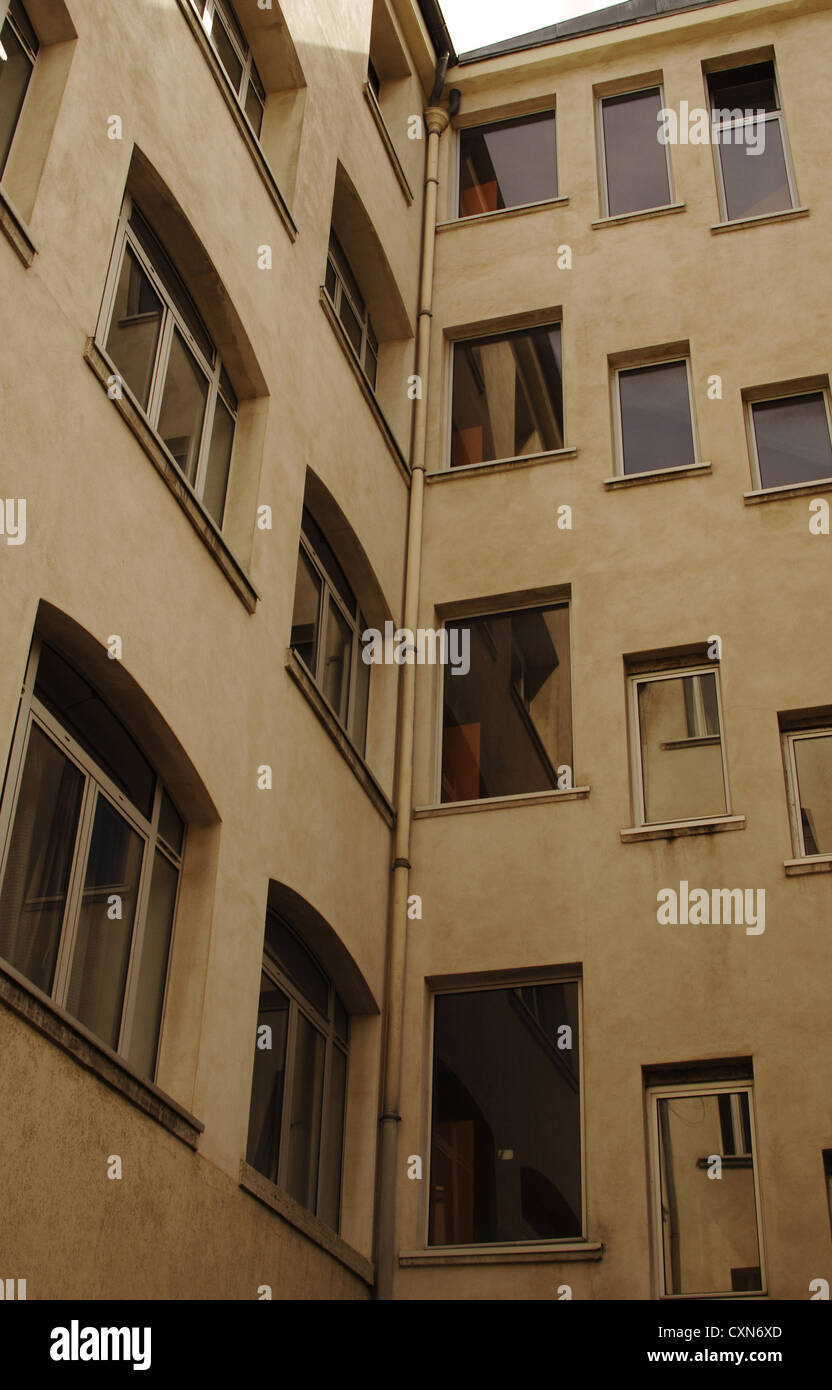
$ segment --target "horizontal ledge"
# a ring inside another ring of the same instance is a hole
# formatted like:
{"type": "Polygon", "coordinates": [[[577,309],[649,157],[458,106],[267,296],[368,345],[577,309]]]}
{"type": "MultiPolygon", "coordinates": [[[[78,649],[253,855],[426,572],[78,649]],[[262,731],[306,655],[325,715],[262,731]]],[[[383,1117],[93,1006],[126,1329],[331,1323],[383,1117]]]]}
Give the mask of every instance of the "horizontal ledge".
{"type": "Polygon", "coordinates": [[[812,856],[784,861],[784,868],[787,876],[797,876],[827,872],[832,872],[832,853],[823,855],[812,856]]]}
{"type": "Polygon", "coordinates": [[[272,1210],[302,1233],[308,1239],[349,1269],[371,1287],[374,1282],[374,1268],[372,1263],[358,1252],[310,1211],[303,1207],[284,1191],[271,1182],[246,1162],[241,1161],[239,1186],[272,1210]]]}
{"type": "Polygon", "coordinates": [[[536,793],[525,793],[460,802],[443,803],[438,805],[414,808],[413,819],[425,819],[443,816],[508,808],[524,805],[542,804],[558,801],[566,801],[586,798],[591,790],[589,786],[581,786],[562,790],[552,790],[536,793]]]}
{"type": "Polygon", "coordinates": [[[633,212],[600,218],[591,223],[592,228],[601,228],[618,224],[649,219],[660,216],[680,212],[686,209],[686,203],[673,203],[656,208],[633,211],[633,212]]]}
{"type": "Polygon", "coordinates": [[[623,843],[659,839],[670,839],[691,835],[716,833],[743,829],[746,825],[746,816],[723,816],[629,828],[620,830],[620,837],[623,843]]]}
{"type": "Polygon", "coordinates": [[[248,612],[254,613],[260,595],[213,521],[208,515],[188,482],[166,450],[141,409],[132,399],[124,381],[121,397],[110,397],[108,387],[111,377],[119,375],[116,366],[109,361],[93,339],[88,338],[84,352],[84,358],[110,399],[165,483],[194,529],[248,612]]]}
{"type": "Polygon", "coordinates": [[[123,1059],[4,960],[0,965],[0,1001],[73,1058],[84,1068],[195,1151],[205,1125],[153,1083],[143,1078],[123,1059]]]}
{"type": "Polygon", "coordinates": [[[605,1249],[601,1242],[581,1242],[561,1243],[467,1246],[455,1248],[451,1247],[434,1247],[430,1249],[400,1252],[398,1262],[401,1267],[541,1263],[575,1263],[585,1261],[601,1261],[605,1249]]]}
{"type": "Polygon", "coordinates": [[[536,202],[459,217],[436,224],[437,233],[455,227],[463,226],[481,222],[512,217],[569,204],[569,195],[564,195],[536,202]]]}
{"type": "Polygon", "coordinates": [[[2,184],[0,182],[0,229],[9,241],[25,268],[31,266],[38,249],[33,239],[27,223],[15,206],[2,184]]]}
{"type": "Polygon", "coordinates": [[[365,375],[344,329],[332,306],[325,287],[320,286],[320,304],[327,318],[377,424],[387,446],[408,485],[411,479],[410,468],[379,404],[374,391],[365,375]]]}
{"type": "Polygon", "coordinates": [[[743,496],[746,505],[751,505],[785,499],[811,496],[816,493],[832,491],[832,478],[826,477],[813,481],[783,485],[773,488],[761,489],[745,492],[743,496]]]}
{"type": "Polygon", "coordinates": [[[782,210],[778,212],[737,219],[719,223],[711,226],[710,230],[712,234],[718,234],[762,224],[785,221],[810,215],[809,208],[805,206],[800,206],[796,208],[782,210]]]}
{"type": "Polygon", "coordinates": [[[611,490],[660,482],[679,476],[687,477],[703,475],[711,473],[712,467],[711,462],[699,462],[693,464],[676,466],[655,470],[651,470],[604,479],[603,484],[606,490],[611,490]]]}
{"type": "Polygon", "coordinates": [[[365,81],[363,85],[364,96],[370,109],[373,119],[408,207],[412,205],[414,200],[414,195],[396,150],[386,122],[375,94],[369,82],[365,81]]]}
{"type": "Polygon", "coordinates": [[[341,754],[367,795],[390,828],[395,825],[395,809],[361,755],[355,747],[328,704],[301,660],[292,648],[287,648],[285,666],[288,674],[312,708],[323,727],[341,754]]]}
{"type": "Polygon", "coordinates": [[[452,477],[478,475],[488,473],[503,472],[576,457],[578,448],[573,446],[539,453],[531,455],[486,461],[481,463],[446,468],[425,474],[427,482],[436,482],[446,480],[452,477]]]}

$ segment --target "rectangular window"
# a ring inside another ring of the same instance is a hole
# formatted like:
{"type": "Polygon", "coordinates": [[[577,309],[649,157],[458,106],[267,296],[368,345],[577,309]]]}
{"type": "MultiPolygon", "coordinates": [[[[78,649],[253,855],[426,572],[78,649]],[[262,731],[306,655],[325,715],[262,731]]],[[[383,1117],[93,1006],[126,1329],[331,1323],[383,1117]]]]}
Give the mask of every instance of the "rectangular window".
{"type": "Polygon", "coordinates": [[[628,475],[688,465],[696,462],[693,426],[693,417],[688,359],[663,361],[616,371],[615,377],[615,397],[617,421],[619,467],[622,474],[628,475]]]}
{"type": "Polygon", "coordinates": [[[630,677],[631,711],[635,775],[635,808],[640,824],[655,824],[729,814],[728,788],[722,736],[717,672],[712,669],[691,669],[630,677]]]}
{"type": "Polygon", "coordinates": [[[832,478],[832,435],[828,394],[825,389],[750,401],[748,405],[755,483],[761,490],[832,478]]]}
{"type": "Polygon", "coordinates": [[[773,61],[708,73],[707,80],[722,214],[727,221],[791,209],[796,202],[778,90],[773,61]]]}
{"type": "Polygon", "coordinates": [[[99,323],[98,341],[114,367],[120,390],[126,387],[142,410],[153,430],[218,528],[223,524],[238,401],[210,335],[174,266],[129,195],[123,205],[111,269],[99,323]]]}
{"type": "Polygon", "coordinates": [[[667,206],[671,201],[669,150],[659,139],[660,126],[659,115],[664,106],[661,87],[654,87],[603,98],[600,103],[600,138],[602,162],[603,211],[607,217],[667,206]]]}
{"type": "Polygon", "coordinates": [[[794,850],[796,858],[832,854],[832,727],[793,730],[784,734],[783,741],[794,850]]]}
{"type": "Polygon", "coordinates": [[[542,453],[564,448],[561,325],[551,324],[544,327],[456,342],[453,347],[451,468],[542,453]]]}
{"type": "Polygon", "coordinates": [[[185,829],[181,817],[130,735],[86,682],[54,650],[36,645],[26,684],[25,704],[12,752],[4,815],[9,828],[0,854],[0,955],[148,1078],[154,1077],[185,829]]]}
{"type": "Polygon", "coordinates": [[[434,1008],[429,1244],[442,1246],[582,1238],[583,1233],[579,981],[569,981],[436,994],[434,1008]]]}
{"type": "Polygon", "coordinates": [[[755,1170],[751,1085],[727,1082],[648,1089],[654,1221],[658,1237],[659,1287],[662,1295],[716,1295],[735,1292],[758,1293],[764,1290],[760,1236],[759,1201],[755,1170]]]}
{"type": "Polygon", "coordinates": [[[371,387],[375,389],[377,377],[378,357],[378,343],[366,305],[342,247],[335,235],[331,233],[324,288],[343,327],[355,355],[371,387]]]}
{"type": "Polygon", "coordinates": [[[0,178],[2,178],[37,57],[39,45],[36,33],[20,0],[12,0],[0,32],[0,178]]]}
{"type": "Polygon", "coordinates": [[[256,136],[261,134],[266,94],[243,29],[229,0],[192,0],[225,74],[256,136]]]}
{"type": "Polygon", "coordinates": [[[445,666],[444,685],[441,801],[464,801],[557,789],[560,775],[568,776],[563,785],[572,785],[572,720],[568,604],[558,605],[447,622],[449,649],[453,653],[455,641],[471,644],[469,670],[464,676],[445,666]]]}
{"type": "Polygon", "coordinates": [[[287,923],[270,908],[267,913],[246,1161],[337,1232],[340,1220],[340,1191],[346,1093],[348,1034],[347,1014],[327,976],[287,923]]]}
{"type": "Polygon", "coordinates": [[[551,111],[466,129],[460,131],[460,169],[458,214],[460,218],[550,200],[557,197],[558,185],[555,112],[551,111]]]}

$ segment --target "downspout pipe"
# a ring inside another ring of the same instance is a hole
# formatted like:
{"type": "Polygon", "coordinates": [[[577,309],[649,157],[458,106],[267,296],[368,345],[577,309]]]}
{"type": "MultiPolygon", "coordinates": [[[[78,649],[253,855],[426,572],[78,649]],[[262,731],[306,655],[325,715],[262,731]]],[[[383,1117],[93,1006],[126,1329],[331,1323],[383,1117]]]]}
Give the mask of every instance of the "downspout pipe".
{"type": "MultiPolygon", "coordinates": [[[[396,816],[387,945],[387,968],[376,1247],[376,1298],[391,1300],[395,1259],[395,1228],[405,993],[405,966],[411,835],[416,663],[401,665],[399,732],[396,754],[396,816]]],[[[449,125],[449,114],[437,105],[444,81],[443,58],[437,66],[437,81],[424,116],[427,140],[418,319],[416,329],[416,370],[422,389],[415,399],[411,455],[411,479],[402,625],[414,633],[418,625],[426,455],[427,391],[431,337],[440,136],[449,125]]]]}

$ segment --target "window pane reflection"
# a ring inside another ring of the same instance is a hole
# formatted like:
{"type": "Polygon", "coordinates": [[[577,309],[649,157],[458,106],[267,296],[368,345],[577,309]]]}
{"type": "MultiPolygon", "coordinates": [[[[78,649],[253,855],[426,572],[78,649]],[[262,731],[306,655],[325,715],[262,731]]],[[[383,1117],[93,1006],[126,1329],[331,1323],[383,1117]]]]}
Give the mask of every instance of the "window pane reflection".
{"type": "Polygon", "coordinates": [[[744,126],[726,128],[715,135],[721,162],[726,204],[726,215],[729,220],[786,210],[792,206],[780,120],[776,117],[744,126]]]}
{"type": "Polygon", "coordinates": [[[129,246],[125,251],[119,278],[114,309],[106,344],[106,350],[124,381],[143,408],[147,407],[163,312],[162,303],[129,246]]]}
{"type": "Polygon", "coordinates": [[[195,479],[203,420],[208,391],[208,382],[178,331],[174,330],[158,426],[158,433],[189,482],[193,483],[195,479]]]}
{"type": "Polygon", "coordinates": [[[298,1012],[296,1032],[290,1121],[288,1139],[287,1191],[301,1204],[314,1211],[316,1206],[323,1092],[325,1046],[323,1037],[302,1014],[298,1012]]]}
{"type": "Polygon", "coordinates": [[[457,343],[454,348],[452,467],[533,454],[563,447],[563,420],[561,338],[560,324],[530,331],[457,343]]]}
{"type": "Polygon", "coordinates": [[[260,997],[250,1112],[247,1162],[272,1181],[276,1181],[280,1146],[280,1136],[285,1080],[286,1048],[289,1013],[289,998],[262,973],[261,978],[260,997]]]}
{"type": "Polygon", "coordinates": [[[618,376],[624,473],[629,474],[691,464],[695,462],[687,369],[686,362],[669,362],[620,371],[618,376]]]}
{"type": "Polygon", "coordinates": [[[716,698],[716,677],[713,672],[698,675],[645,681],[638,684],[638,705],[645,821],[653,823],[725,814],[727,809],[721,745],[716,698]]]}
{"type": "Polygon", "coordinates": [[[552,199],[557,196],[557,163],[554,113],[549,113],[462,131],[460,137],[460,179],[459,216],[464,217],[505,208],[552,199]]]}
{"type": "Polygon", "coordinates": [[[602,115],[608,216],[614,216],[668,205],[670,194],[666,148],[658,139],[659,125],[658,114],[662,106],[660,88],[652,88],[647,90],[604,99],[602,103],[602,115]]]}
{"type": "Polygon", "coordinates": [[[794,754],[797,773],[804,853],[808,855],[832,853],[832,734],[818,737],[794,739],[794,754]]]}
{"type": "Polygon", "coordinates": [[[815,392],[752,404],[752,414],[760,473],[760,486],[767,488],[832,477],[832,447],[824,393],[815,392]]]}

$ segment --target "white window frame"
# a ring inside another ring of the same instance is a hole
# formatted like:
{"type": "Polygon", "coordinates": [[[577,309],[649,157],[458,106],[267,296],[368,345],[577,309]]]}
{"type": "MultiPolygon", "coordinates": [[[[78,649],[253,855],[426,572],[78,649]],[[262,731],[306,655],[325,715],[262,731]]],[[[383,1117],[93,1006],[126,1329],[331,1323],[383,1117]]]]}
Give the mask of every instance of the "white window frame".
{"type": "MultiPolygon", "coordinates": [[[[224,372],[221,356],[212,342],[213,362],[207,358],[150,257],[129,222],[133,209],[133,199],[126,193],[119,216],[116,236],[95,336],[96,345],[132,402],[146,420],[160,446],[174,465],[211,525],[220,531],[227,513],[231,479],[230,463],[222,516],[217,521],[207,511],[202,500],[206,484],[217,399],[221,401],[233,420],[232,448],[237,425],[238,401],[229,397],[229,388],[223,380],[224,372]],[[162,305],[162,321],[156,346],[147,407],[141,405],[106,350],[124,258],[128,247],[149,280],[162,305]],[[175,330],[179,332],[207,381],[207,395],[193,481],[189,480],[157,432],[175,330]]],[[[184,297],[191,302],[191,297],[178,275],[184,297]]]]}
{"type": "Polygon", "coordinates": [[[483,1253],[494,1249],[522,1247],[532,1249],[536,1246],[571,1245],[588,1241],[588,1220],[584,1033],[583,974],[548,975],[542,972],[527,979],[512,978],[509,972],[504,981],[498,978],[472,983],[452,983],[431,989],[427,1019],[429,1034],[425,1075],[427,1079],[426,1094],[427,1178],[423,1200],[424,1248],[430,1252],[483,1253]],[[574,983],[577,987],[577,1001],[579,1113],[579,1136],[581,1160],[581,1236],[548,1237],[521,1242],[481,1242],[470,1244],[430,1245],[430,1220],[431,1202],[435,1027],[435,1001],[439,996],[511,990],[574,983]]]}
{"type": "Polygon", "coordinates": [[[720,744],[725,802],[725,810],[720,815],[731,816],[731,804],[725,743],[723,710],[718,667],[716,663],[711,666],[696,666],[641,672],[628,676],[628,701],[630,717],[631,776],[633,801],[636,823],[640,827],[655,825],[696,823],[702,820],[701,816],[681,817],[671,821],[650,821],[646,819],[638,696],[638,685],[664,680],[676,680],[708,674],[715,678],[719,730],[719,734],[696,736],[676,741],[677,745],[696,746],[720,744]]]}
{"type": "Polygon", "coordinates": [[[237,30],[244,35],[243,27],[229,0],[191,0],[203,29],[211,42],[212,49],[221,69],[254,136],[259,142],[260,134],[253,126],[246,110],[246,101],[250,83],[263,113],[261,119],[261,132],[267,94],[252,54],[251,46],[246,38],[245,49],[241,45],[237,30]],[[242,67],[240,85],[236,88],[221,59],[213,41],[214,16],[218,10],[224,30],[242,67]],[[223,11],[227,9],[231,11],[232,21],[223,11]]]}
{"type": "Polygon", "coordinates": [[[795,748],[797,742],[820,738],[832,738],[832,725],[828,726],[808,729],[795,729],[783,733],[782,740],[786,779],[787,798],[794,853],[795,857],[809,860],[829,858],[829,851],[819,851],[815,854],[809,854],[806,849],[802,820],[799,781],[795,748]]]}
{"type": "MultiPolygon", "coordinates": [[[[16,22],[10,8],[10,0],[4,3],[0,0],[0,32],[7,21],[31,65],[24,95],[12,132],[8,150],[0,170],[0,183],[8,162],[12,155],[16,138],[32,90],[32,80],[41,46],[39,38],[37,42],[37,47],[33,50],[26,36],[16,22]]],[[[36,32],[23,0],[19,0],[20,5],[32,30],[36,32]]]]}
{"type": "MultiPolygon", "coordinates": [[[[603,116],[603,103],[608,100],[615,100],[657,90],[659,94],[659,110],[665,110],[664,81],[646,83],[637,87],[605,93],[596,98],[596,137],[598,142],[601,203],[601,214],[602,218],[617,217],[635,217],[642,213],[650,212],[674,205],[675,193],[669,143],[664,144],[668,184],[668,202],[650,208],[636,209],[629,213],[610,213],[607,171],[607,160],[603,116]]],[[[659,129],[657,124],[657,144],[659,129]]]]}
{"type": "MultiPolygon", "coordinates": [[[[639,472],[626,473],[623,439],[623,430],[620,385],[620,376],[644,368],[685,363],[691,431],[694,456],[690,466],[696,466],[700,461],[701,452],[696,417],[690,354],[666,357],[650,355],[641,360],[613,368],[613,423],[616,476],[630,478],[639,477],[639,472]]],[[[682,469],[685,465],[668,465],[661,470],[640,470],[649,476],[658,471],[672,475],[682,469]]]]}
{"type": "MultiPolygon", "coordinates": [[[[32,645],[9,762],[0,817],[0,889],[4,879],[31,732],[36,725],[84,777],[50,999],[68,1013],[67,1002],[89,852],[98,797],[102,797],[120,814],[143,842],[142,863],[139,877],[117,1044],[114,1051],[127,1061],[132,1037],[152,875],[157,851],[163,855],[178,872],[157,1042],[156,1063],[151,1081],[155,1079],[162,1037],[187,838],[187,825],[183,820],[183,843],[178,852],[159,835],[159,817],[165,787],[156,772],[151,815],[149,820],[106,774],[93,755],[81,746],[61,722],[35,695],[35,684],[43,643],[36,638],[32,645]]],[[[109,1048],[109,1044],[89,1030],[99,1046],[109,1048]]]]}
{"type": "Polygon", "coordinates": [[[340,726],[344,729],[363,757],[365,750],[355,739],[356,726],[359,664],[363,662],[361,634],[366,630],[366,624],[356,595],[356,614],[351,614],[315,550],[311,541],[302,528],[300,534],[300,549],[313,569],[321,586],[318,602],[315,672],[309,672],[320,694],[340,726]],[[330,598],[353,633],[347,696],[347,714],[345,722],[324,694],[324,669],[330,598]]]}
{"type": "Polygon", "coordinates": [[[650,1086],[645,1090],[648,1109],[648,1173],[650,1193],[653,1258],[653,1279],[655,1295],[659,1300],[688,1301],[702,1298],[735,1299],[759,1298],[767,1294],[767,1274],[759,1178],[758,1151],[754,1105],[754,1081],[715,1081],[650,1086]],[[761,1290],[752,1292],[733,1290],[674,1294],[668,1292],[664,1256],[661,1191],[661,1154],[658,1115],[658,1100],[727,1094],[748,1094],[752,1152],[750,1156],[754,1181],[756,1230],[760,1260],[761,1290]]]}
{"type": "Polygon", "coordinates": [[[369,310],[365,300],[362,308],[356,301],[348,286],[341,260],[352,279],[357,281],[343,249],[332,233],[327,255],[327,267],[332,269],[335,279],[335,293],[330,295],[325,276],[324,290],[342,329],[349,347],[356,359],[371,391],[376,392],[378,375],[379,341],[372,324],[369,310]],[[344,297],[361,327],[361,352],[356,350],[341,318],[341,304],[344,297]],[[375,365],[375,379],[367,372],[367,360],[371,356],[375,365]]]}
{"type": "MultiPolygon", "coordinates": [[[[735,221],[740,222],[755,216],[774,216],[778,214],[742,214],[736,218],[729,217],[721,155],[721,142],[717,137],[723,132],[736,130],[772,121],[779,122],[781,140],[789,194],[791,200],[790,207],[779,210],[785,212],[798,206],[794,175],[781,101],[780,88],[776,65],[773,58],[760,60],[764,62],[771,61],[773,70],[775,94],[778,105],[775,111],[766,113],[759,120],[755,115],[717,122],[713,121],[708,77],[715,76],[721,71],[739,71],[746,67],[756,66],[752,63],[742,63],[735,68],[719,69],[709,69],[705,76],[705,81],[718,195],[721,219],[725,222],[735,221]]],[[[738,143],[733,135],[724,143],[734,145],[738,143]]]]}
{"type": "MultiPolygon", "coordinates": [[[[828,385],[810,387],[795,385],[784,389],[777,389],[769,391],[764,388],[760,393],[755,389],[745,398],[746,423],[751,469],[753,489],[760,492],[777,492],[782,485],[764,487],[762,481],[754,417],[754,406],[768,402],[784,402],[793,396],[822,395],[826,415],[828,435],[832,446],[832,409],[830,405],[830,394],[828,385]]],[[[822,483],[832,480],[832,474],[809,480],[808,486],[813,487],[822,483]]],[[[805,486],[808,484],[788,484],[784,486],[805,486]]]]}

